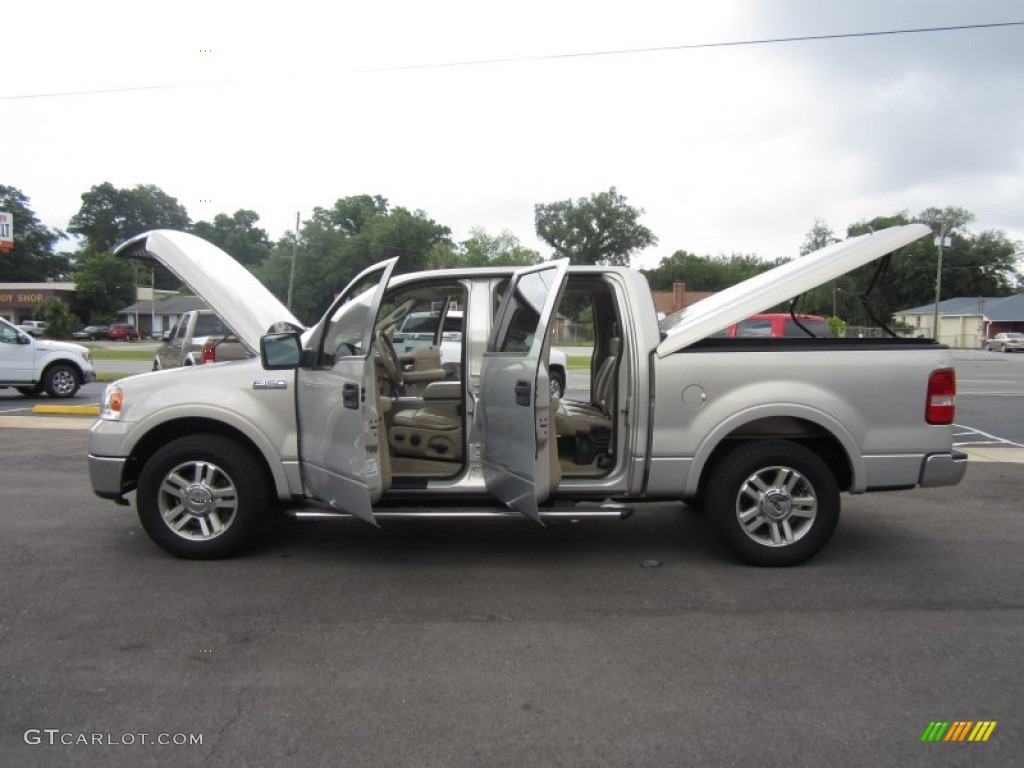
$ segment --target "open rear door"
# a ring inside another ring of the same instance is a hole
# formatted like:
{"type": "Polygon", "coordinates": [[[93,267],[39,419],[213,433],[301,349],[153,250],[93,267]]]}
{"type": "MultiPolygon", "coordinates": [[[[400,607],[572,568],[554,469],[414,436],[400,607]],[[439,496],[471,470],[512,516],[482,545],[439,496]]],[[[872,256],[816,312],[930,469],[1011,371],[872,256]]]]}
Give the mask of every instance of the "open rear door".
{"type": "Polygon", "coordinates": [[[551,460],[558,458],[547,367],[550,323],[565,281],[569,261],[564,259],[535,267],[519,270],[512,277],[498,312],[481,368],[480,402],[477,411],[485,483],[488,492],[516,511],[536,521],[540,521],[538,505],[546,499],[552,489],[551,460]]]}
{"type": "Polygon", "coordinates": [[[373,357],[375,321],[385,289],[397,258],[372,266],[356,277],[338,297],[314,334],[309,358],[297,372],[297,395],[302,469],[307,491],[315,497],[370,523],[374,523],[372,506],[383,494],[385,471],[381,451],[388,450],[377,408],[376,368],[373,357]]]}

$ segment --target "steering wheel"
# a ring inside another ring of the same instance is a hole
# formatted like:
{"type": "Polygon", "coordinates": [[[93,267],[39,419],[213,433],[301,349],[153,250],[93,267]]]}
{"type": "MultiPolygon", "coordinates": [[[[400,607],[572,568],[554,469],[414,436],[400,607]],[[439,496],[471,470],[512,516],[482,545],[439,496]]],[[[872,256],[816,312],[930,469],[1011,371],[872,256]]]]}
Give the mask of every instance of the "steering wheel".
{"type": "Polygon", "coordinates": [[[395,388],[399,389],[403,386],[404,380],[402,369],[400,362],[393,346],[384,329],[377,331],[376,339],[378,354],[377,358],[383,367],[387,376],[390,380],[395,388]]]}

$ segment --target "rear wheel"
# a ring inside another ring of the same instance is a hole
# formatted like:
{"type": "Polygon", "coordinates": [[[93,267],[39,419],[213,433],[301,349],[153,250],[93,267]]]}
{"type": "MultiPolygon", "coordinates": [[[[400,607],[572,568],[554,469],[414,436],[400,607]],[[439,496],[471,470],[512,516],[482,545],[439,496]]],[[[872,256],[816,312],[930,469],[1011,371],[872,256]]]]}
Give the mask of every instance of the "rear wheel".
{"type": "Polygon", "coordinates": [[[42,386],[51,398],[69,398],[76,394],[81,385],[81,378],[77,370],[71,365],[59,363],[47,368],[42,381],[42,386]]]}
{"type": "Polygon", "coordinates": [[[198,434],[176,439],[157,451],[147,462],[139,477],[137,504],[140,521],[151,538],[164,550],[179,557],[191,559],[216,559],[234,556],[250,545],[259,532],[267,516],[270,496],[262,465],[249,449],[233,439],[214,434],[198,434]]]}
{"type": "Polygon", "coordinates": [[[706,508],[727,545],[742,561],[759,566],[788,566],[803,562],[821,550],[831,537],[838,522],[840,505],[838,489],[834,474],[825,462],[805,446],[785,440],[761,440],[742,444],[725,455],[712,470],[705,498],[706,508]]]}

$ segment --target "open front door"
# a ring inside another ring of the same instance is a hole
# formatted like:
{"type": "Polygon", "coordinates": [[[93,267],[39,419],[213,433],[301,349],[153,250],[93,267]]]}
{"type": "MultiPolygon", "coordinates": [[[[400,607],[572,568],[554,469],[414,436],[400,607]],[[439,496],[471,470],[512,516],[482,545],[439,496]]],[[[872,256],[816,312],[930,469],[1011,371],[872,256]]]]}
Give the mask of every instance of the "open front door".
{"type": "Polygon", "coordinates": [[[480,402],[477,411],[485,483],[488,492],[511,508],[536,521],[540,521],[538,505],[546,499],[552,489],[551,460],[558,460],[547,365],[550,323],[565,281],[568,259],[516,271],[511,279],[498,312],[481,368],[480,402]]]}
{"type": "Polygon", "coordinates": [[[355,278],[337,298],[312,337],[309,358],[297,372],[297,393],[302,470],[307,491],[315,497],[370,523],[374,523],[372,506],[385,490],[386,460],[380,453],[388,449],[377,407],[377,386],[374,359],[374,325],[383,294],[397,259],[392,259],[369,268],[355,278]]]}

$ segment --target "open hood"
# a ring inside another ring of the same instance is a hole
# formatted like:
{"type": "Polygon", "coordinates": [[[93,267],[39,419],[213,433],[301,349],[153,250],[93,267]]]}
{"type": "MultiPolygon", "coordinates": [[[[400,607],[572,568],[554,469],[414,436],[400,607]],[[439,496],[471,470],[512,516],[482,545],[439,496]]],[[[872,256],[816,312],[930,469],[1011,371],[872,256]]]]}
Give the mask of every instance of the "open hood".
{"type": "Polygon", "coordinates": [[[259,354],[260,338],[276,324],[287,323],[299,328],[304,327],[286,307],[245,268],[229,255],[210,243],[194,235],[172,230],[153,230],[130,239],[114,250],[118,256],[159,263],[168,269],[200,297],[205,300],[246,347],[255,354],[259,354]]]}
{"type": "Polygon", "coordinates": [[[655,350],[660,357],[673,353],[755,314],[782,303],[930,234],[932,229],[922,223],[889,228],[843,241],[800,257],[715,294],[669,316],[663,325],[668,335],[655,350]]]}

